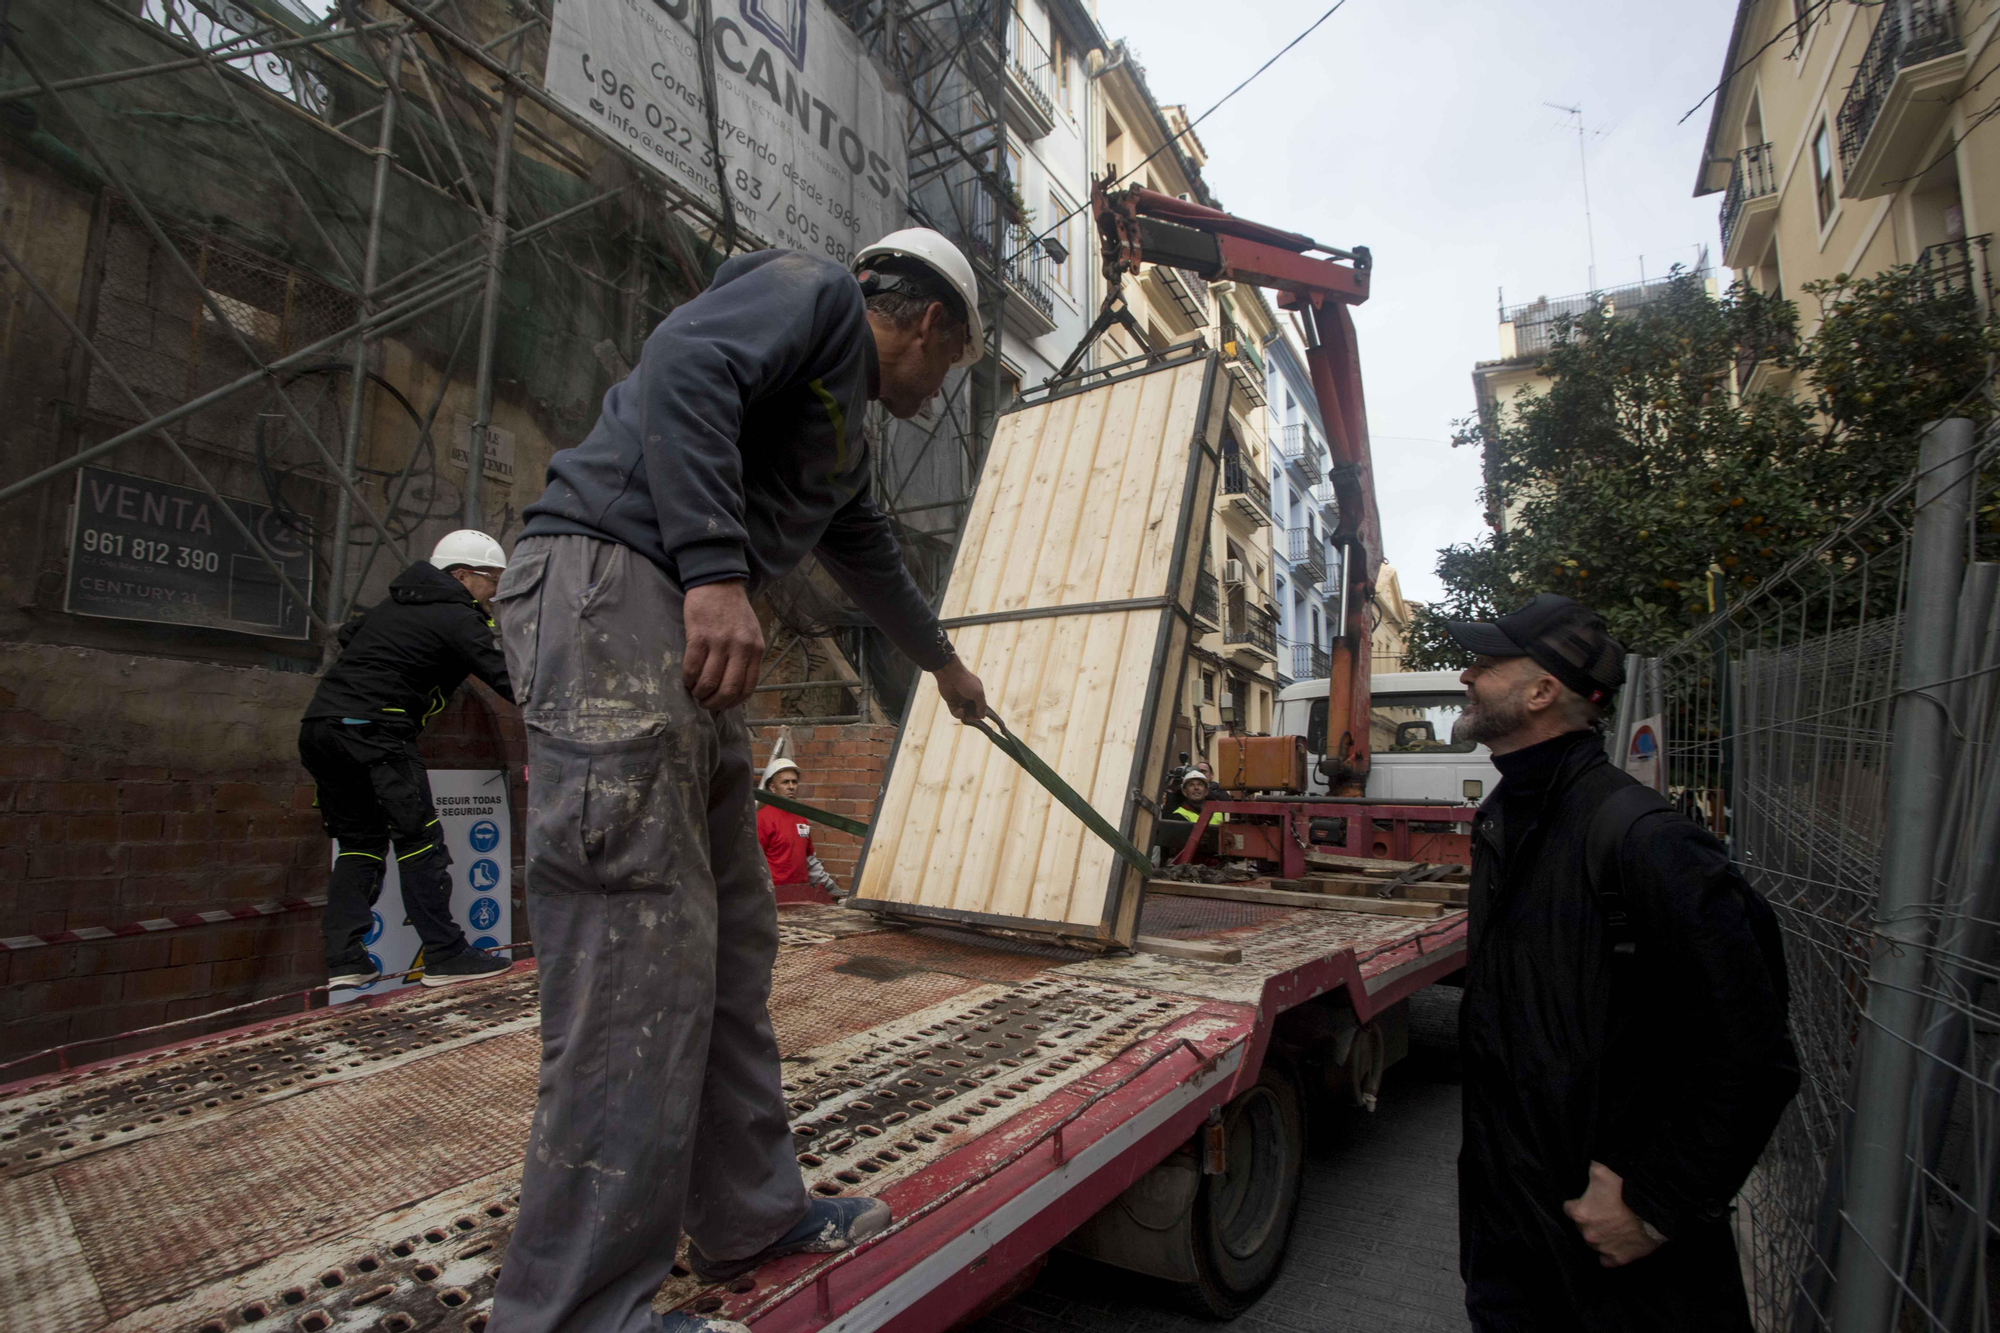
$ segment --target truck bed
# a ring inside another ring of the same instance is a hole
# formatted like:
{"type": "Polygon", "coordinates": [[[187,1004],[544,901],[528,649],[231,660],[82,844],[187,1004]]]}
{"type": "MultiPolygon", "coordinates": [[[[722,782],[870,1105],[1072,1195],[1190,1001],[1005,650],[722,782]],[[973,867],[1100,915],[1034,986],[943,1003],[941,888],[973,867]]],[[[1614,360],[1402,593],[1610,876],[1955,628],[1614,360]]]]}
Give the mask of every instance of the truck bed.
{"type": "MultiPolygon", "coordinates": [[[[1142,934],[1233,943],[1243,959],[1233,965],[1141,955],[1082,959],[1062,948],[892,926],[842,907],[784,905],[771,1004],[807,1187],[823,1194],[862,1193],[886,1198],[897,1215],[890,1231],[848,1254],[786,1258],[721,1288],[676,1277],[655,1304],[722,1313],[765,1330],[943,1328],[984,1302],[1190,1135],[1208,1112],[1256,1077],[1276,1013],[1344,986],[1363,1021],[1462,963],[1464,914],[1425,920],[1163,896],[1146,901],[1142,934]]],[[[538,1072],[537,977],[531,962],[492,982],[315,1011],[0,1089],[0,1325],[49,1333],[119,1330],[192,1333],[482,1330],[511,1229],[538,1072]]]]}

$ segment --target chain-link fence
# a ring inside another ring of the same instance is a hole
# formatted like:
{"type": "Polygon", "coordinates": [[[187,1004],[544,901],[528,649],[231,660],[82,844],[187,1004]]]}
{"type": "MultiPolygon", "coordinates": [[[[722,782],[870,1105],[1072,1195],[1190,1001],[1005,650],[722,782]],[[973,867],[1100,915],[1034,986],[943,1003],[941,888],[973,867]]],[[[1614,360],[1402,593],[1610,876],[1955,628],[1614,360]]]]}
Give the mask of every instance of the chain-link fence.
{"type": "Polygon", "coordinates": [[[1994,947],[2000,922],[2000,506],[2000,426],[1991,421],[1992,382],[1972,400],[1983,426],[1962,418],[1931,428],[1910,478],[1774,577],[1751,587],[1716,570],[1713,592],[1738,598],[1660,659],[1667,733],[1667,786],[1681,807],[1723,836],[1751,882],[1770,899],[1784,929],[1803,1086],[1740,1198],[1738,1224],[1758,1326],[1773,1331],[1985,1330],[1997,1326],[1988,1250],[2000,1257],[1995,1191],[2000,1162],[2000,1010],[1994,947]]]}

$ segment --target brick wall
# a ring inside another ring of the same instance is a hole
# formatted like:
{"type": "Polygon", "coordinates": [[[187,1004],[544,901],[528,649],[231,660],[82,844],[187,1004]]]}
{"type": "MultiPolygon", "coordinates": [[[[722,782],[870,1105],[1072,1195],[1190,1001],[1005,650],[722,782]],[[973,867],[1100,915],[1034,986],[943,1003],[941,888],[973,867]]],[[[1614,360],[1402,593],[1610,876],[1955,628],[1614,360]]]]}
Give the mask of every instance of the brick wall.
{"type": "MultiPolygon", "coordinates": [[[[44,645],[0,645],[0,936],[37,935],[324,893],[329,851],[296,750],[297,721],[317,681],[312,676],[44,645]]],[[[95,1039],[312,986],[325,979],[316,910],[110,940],[0,952],[0,1059],[71,1042],[95,1039]]],[[[507,767],[513,777],[516,861],[521,847],[520,724],[512,707],[468,687],[431,726],[421,749],[434,767],[507,767]]]]}
{"type": "MultiPolygon", "coordinates": [[[[798,799],[813,806],[867,822],[872,820],[897,728],[883,723],[837,726],[797,727],[792,730],[791,758],[801,767],[802,778],[798,799]]],[[[817,825],[812,834],[817,855],[843,888],[851,888],[861,839],[817,825]]],[[[774,724],[753,724],[751,729],[753,756],[761,772],[780,731],[774,724]]]]}

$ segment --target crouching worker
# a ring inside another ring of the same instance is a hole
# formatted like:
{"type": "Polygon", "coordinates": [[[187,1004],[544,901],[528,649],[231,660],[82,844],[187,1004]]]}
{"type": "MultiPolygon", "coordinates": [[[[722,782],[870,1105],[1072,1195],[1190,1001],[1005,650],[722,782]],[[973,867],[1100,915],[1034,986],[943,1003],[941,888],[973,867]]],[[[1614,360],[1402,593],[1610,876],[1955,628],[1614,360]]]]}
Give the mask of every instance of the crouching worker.
{"type": "Polygon", "coordinates": [[[366,986],[381,974],[362,946],[393,846],[405,910],[423,944],[423,985],[435,987],[497,975],[509,962],[470,945],[450,913],[450,863],[416,740],[424,725],[471,673],[511,702],[514,697],[487,608],[508,559],[499,544],[483,532],[460,530],[441,539],[429,560],[412,564],[391,583],[389,597],[339,631],[340,653],[323,678],[302,719],[299,743],[302,762],[315,781],[324,829],[339,845],[321,922],[330,987],[366,986]]]}
{"type": "MultiPolygon", "coordinates": [[[[830,903],[842,895],[838,884],[816,856],[811,836],[811,825],[805,818],[769,805],[760,805],[757,814],[757,835],[769,866],[777,902],[811,902],[830,903]]],[[[782,797],[795,800],[801,778],[799,768],[791,759],[779,758],[766,767],[761,786],[782,797]]]]}

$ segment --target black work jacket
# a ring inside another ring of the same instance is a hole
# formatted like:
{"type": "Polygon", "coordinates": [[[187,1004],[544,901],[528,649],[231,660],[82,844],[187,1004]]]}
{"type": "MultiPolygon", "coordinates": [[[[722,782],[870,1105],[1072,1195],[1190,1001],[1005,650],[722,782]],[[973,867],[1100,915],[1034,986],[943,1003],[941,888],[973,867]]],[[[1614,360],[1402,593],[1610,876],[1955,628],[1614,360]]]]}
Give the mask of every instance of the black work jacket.
{"type": "Polygon", "coordinates": [[[1625,1203],[1669,1237],[1724,1214],[1798,1085],[1797,1059],[1787,1032],[1782,954],[1774,917],[1734,868],[1721,843],[1679,813],[1650,814],[1631,827],[1617,861],[1635,952],[1614,960],[1603,905],[1585,874],[1586,834],[1603,797],[1635,780],[1609,763],[1595,734],[1578,732],[1526,828],[1509,838],[1500,826],[1505,783],[1482,806],[1475,822],[1468,958],[1460,1023],[1464,1062],[1463,1225],[1475,1231],[1517,1237],[1571,1259],[1590,1259],[1561,1205],[1583,1194],[1593,1159],[1623,1175],[1625,1203]]]}
{"type": "Polygon", "coordinates": [[[338,636],[342,651],[325,674],[302,719],[355,717],[380,723],[394,734],[413,738],[471,673],[511,702],[513,697],[493,622],[462,583],[425,561],[418,561],[391,582],[389,597],[343,626],[338,636]]]}

